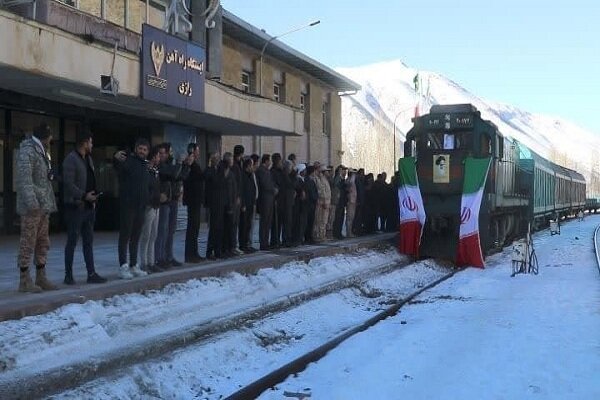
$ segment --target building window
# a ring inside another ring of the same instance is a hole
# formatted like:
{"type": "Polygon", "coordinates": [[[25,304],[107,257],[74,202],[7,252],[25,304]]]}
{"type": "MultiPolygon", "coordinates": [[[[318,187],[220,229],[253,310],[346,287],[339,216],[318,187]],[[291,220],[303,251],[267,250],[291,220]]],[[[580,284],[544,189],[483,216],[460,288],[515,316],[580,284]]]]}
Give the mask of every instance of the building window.
{"type": "Polygon", "coordinates": [[[300,107],[302,110],[306,110],[305,109],[306,94],[301,92],[300,96],[300,107]]]}
{"type": "Polygon", "coordinates": [[[60,0],[58,1],[72,7],[78,8],[78,2],[75,0],[60,0]]]}
{"type": "Polygon", "coordinates": [[[329,103],[325,101],[324,101],[322,105],[322,133],[326,135],[329,133],[328,120],[328,115],[329,103]]]}
{"type": "Polygon", "coordinates": [[[242,91],[245,93],[250,93],[251,91],[251,76],[250,72],[244,71],[243,70],[241,77],[241,81],[242,91]]]}
{"type": "Polygon", "coordinates": [[[282,94],[281,85],[277,83],[276,82],[273,86],[273,97],[276,102],[282,102],[282,94]]]}

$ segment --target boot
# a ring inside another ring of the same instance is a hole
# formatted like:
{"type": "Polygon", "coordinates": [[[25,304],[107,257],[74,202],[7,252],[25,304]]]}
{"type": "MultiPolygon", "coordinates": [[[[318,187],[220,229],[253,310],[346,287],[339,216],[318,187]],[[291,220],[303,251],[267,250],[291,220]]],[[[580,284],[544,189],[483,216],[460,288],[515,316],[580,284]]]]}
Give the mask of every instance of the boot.
{"type": "Polygon", "coordinates": [[[56,290],[59,288],[53,284],[47,279],[46,274],[45,265],[41,265],[43,266],[37,266],[36,269],[36,277],[35,284],[44,290],[56,290]]]}
{"type": "Polygon", "coordinates": [[[42,291],[40,287],[35,285],[32,280],[29,273],[29,269],[24,270],[20,271],[20,281],[18,291],[21,292],[27,292],[38,293],[42,291]]]}

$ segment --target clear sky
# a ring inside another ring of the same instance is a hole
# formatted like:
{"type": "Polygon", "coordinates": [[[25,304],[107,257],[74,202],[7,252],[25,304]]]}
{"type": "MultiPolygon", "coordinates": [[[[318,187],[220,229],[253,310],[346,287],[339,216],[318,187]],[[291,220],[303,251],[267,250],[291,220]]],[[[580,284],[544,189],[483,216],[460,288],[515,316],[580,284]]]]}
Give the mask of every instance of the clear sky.
{"type": "Polygon", "coordinates": [[[568,119],[600,135],[600,0],[420,0],[256,0],[222,0],[221,5],[241,18],[274,36],[319,18],[322,24],[285,36],[282,41],[330,67],[351,67],[398,59],[413,68],[441,73],[480,97],[517,106],[531,112],[554,115],[568,119]]]}

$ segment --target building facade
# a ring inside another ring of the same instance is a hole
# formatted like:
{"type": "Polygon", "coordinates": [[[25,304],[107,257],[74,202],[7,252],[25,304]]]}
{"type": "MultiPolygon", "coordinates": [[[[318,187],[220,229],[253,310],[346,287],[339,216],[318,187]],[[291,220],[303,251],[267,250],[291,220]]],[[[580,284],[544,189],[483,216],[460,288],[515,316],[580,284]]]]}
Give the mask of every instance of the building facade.
{"type": "MultiPolygon", "coordinates": [[[[184,153],[188,142],[201,144],[203,164],[208,153],[232,151],[234,144],[244,144],[247,153],[295,153],[301,161],[319,161],[335,164],[341,161],[341,92],[360,90],[359,85],[280,42],[220,7],[209,14],[212,18],[207,22],[205,15],[210,2],[205,0],[191,0],[190,33],[185,31],[186,21],[179,18],[179,28],[168,34],[164,31],[166,18],[180,16],[169,13],[170,1],[108,0],[38,0],[34,2],[22,1],[0,10],[0,232],[16,232],[19,222],[15,210],[15,164],[20,142],[40,121],[48,122],[56,134],[51,150],[54,166],[59,167],[65,155],[73,148],[78,127],[88,125],[95,134],[94,162],[97,166],[98,189],[106,193],[98,210],[98,229],[114,229],[119,218],[115,214],[119,188],[112,162],[114,151],[130,148],[137,137],[147,137],[154,145],[167,140],[172,143],[177,156],[184,153]]],[[[61,213],[53,216],[52,227],[60,230],[61,213]]],[[[55,182],[55,193],[60,201],[61,184],[55,182]]]]}

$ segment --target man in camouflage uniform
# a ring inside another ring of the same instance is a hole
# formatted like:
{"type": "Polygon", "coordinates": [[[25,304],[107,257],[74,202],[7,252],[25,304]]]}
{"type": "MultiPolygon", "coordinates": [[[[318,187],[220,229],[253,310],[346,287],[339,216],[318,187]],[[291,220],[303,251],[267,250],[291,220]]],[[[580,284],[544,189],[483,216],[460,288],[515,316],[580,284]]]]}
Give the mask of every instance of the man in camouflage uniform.
{"type": "Polygon", "coordinates": [[[17,161],[16,172],[17,212],[21,218],[21,232],[18,259],[18,267],[20,271],[20,277],[19,292],[39,292],[43,290],[54,290],[58,288],[46,278],[46,261],[50,244],[48,231],[49,227],[49,214],[57,210],[54,193],[52,186],[53,175],[50,157],[48,150],[53,135],[49,126],[44,123],[34,129],[33,135],[21,143],[17,161]],[[29,273],[29,269],[33,256],[36,267],[36,279],[34,284],[29,273]]]}
{"type": "Polygon", "coordinates": [[[327,168],[321,165],[317,162],[314,169],[319,171],[315,173],[315,181],[318,193],[318,197],[315,215],[315,221],[313,231],[313,239],[318,242],[325,240],[326,236],[326,227],[328,220],[331,197],[331,190],[329,182],[327,178],[324,174],[324,172],[327,168]]]}

